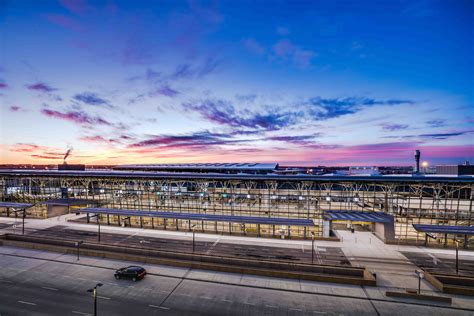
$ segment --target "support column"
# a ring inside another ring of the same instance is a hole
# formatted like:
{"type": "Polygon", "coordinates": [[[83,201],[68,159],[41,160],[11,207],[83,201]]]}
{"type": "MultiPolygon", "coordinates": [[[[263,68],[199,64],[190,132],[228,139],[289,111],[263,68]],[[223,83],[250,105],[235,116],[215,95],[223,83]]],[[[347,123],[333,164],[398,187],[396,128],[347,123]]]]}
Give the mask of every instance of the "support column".
{"type": "Polygon", "coordinates": [[[260,232],[260,224],[257,224],[257,231],[258,237],[261,237],[260,232]]]}
{"type": "Polygon", "coordinates": [[[8,218],[10,214],[9,208],[9,207],[6,208],[7,216],[8,218]]]}

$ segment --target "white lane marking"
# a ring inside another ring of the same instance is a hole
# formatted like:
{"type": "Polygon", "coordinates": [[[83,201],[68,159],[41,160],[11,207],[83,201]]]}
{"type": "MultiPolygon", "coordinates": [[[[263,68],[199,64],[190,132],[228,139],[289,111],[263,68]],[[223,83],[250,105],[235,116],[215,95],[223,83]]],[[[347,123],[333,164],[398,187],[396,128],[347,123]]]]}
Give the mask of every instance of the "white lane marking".
{"type": "Polygon", "coordinates": [[[155,308],[160,308],[160,306],[152,305],[151,304],[147,306],[155,308]]]}
{"type": "Polygon", "coordinates": [[[233,303],[233,301],[225,299],[221,299],[221,301],[232,303],[233,303]]]}
{"type": "Polygon", "coordinates": [[[160,309],[169,310],[170,308],[162,306],[159,306],[160,309]]]}
{"type": "Polygon", "coordinates": [[[97,297],[103,299],[110,300],[110,298],[108,297],[101,296],[97,295],[97,297]]]}
{"type": "Polygon", "coordinates": [[[199,297],[203,299],[211,300],[213,298],[203,296],[199,297]]]}
{"type": "Polygon", "coordinates": [[[54,291],[58,291],[58,289],[49,287],[41,287],[44,289],[54,291]]]}
{"type": "Polygon", "coordinates": [[[78,311],[73,311],[71,312],[75,314],[84,315],[91,316],[91,314],[86,313],[78,311]]]}
{"type": "Polygon", "coordinates": [[[30,302],[22,301],[18,301],[18,303],[20,303],[30,305],[37,305],[37,304],[30,302]]]}
{"type": "Polygon", "coordinates": [[[5,283],[14,283],[12,281],[6,280],[1,280],[0,278],[0,282],[5,283]]]}
{"type": "Polygon", "coordinates": [[[269,305],[265,305],[266,307],[271,308],[279,308],[277,306],[269,305]]]}
{"type": "Polygon", "coordinates": [[[304,245],[301,245],[302,252],[304,253],[304,245]]]}

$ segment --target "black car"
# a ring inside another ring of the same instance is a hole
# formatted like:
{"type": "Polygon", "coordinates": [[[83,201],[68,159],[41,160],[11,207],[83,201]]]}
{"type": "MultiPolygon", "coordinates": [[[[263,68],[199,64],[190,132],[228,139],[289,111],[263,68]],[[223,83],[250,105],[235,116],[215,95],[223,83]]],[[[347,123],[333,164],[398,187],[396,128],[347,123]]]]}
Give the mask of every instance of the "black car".
{"type": "Polygon", "coordinates": [[[135,281],[143,279],[146,274],[147,274],[146,270],[142,267],[138,266],[131,266],[123,268],[117,270],[114,275],[116,279],[128,278],[135,282],[135,281]]]}

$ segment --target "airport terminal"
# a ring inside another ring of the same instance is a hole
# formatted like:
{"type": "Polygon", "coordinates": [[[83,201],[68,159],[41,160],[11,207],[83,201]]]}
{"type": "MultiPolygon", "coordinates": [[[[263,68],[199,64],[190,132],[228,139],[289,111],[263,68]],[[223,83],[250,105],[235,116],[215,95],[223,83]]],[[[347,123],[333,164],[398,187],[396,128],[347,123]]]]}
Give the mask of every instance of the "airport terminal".
{"type": "MultiPolygon", "coordinates": [[[[473,192],[474,180],[472,176],[425,174],[419,173],[419,155],[415,173],[406,175],[342,174],[317,175],[307,174],[283,174],[278,171],[278,164],[238,164],[128,165],[117,166],[112,170],[87,170],[84,166],[60,165],[58,170],[0,170],[0,201],[31,204],[26,211],[27,217],[46,218],[76,212],[84,213],[89,223],[92,216],[103,224],[168,230],[189,231],[248,236],[290,239],[330,238],[335,236],[333,227],[371,231],[385,243],[405,242],[451,244],[454,237],[463,239],[466,248],[472,240],[473,204],[473,192]]],[[[17,216],[5,206],[2,210],[4,216],[17,216]]]]}

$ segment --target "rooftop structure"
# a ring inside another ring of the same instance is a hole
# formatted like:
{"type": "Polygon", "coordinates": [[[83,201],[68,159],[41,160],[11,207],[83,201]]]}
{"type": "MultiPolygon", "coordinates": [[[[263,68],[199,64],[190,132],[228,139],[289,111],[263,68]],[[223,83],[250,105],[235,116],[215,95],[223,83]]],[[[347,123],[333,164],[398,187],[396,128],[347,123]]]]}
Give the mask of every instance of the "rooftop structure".
{"type": "Polygon", "coordinates": [[[115,170],[128,170],[168,172],[191,172],[204,173],[209,172],[214,173],[237,174],[237,173],[260,174],[272,173],[279,168],[277,163],[190,163],[188,164],[139,164],[119,165],[112,168],[115,170]]]}

